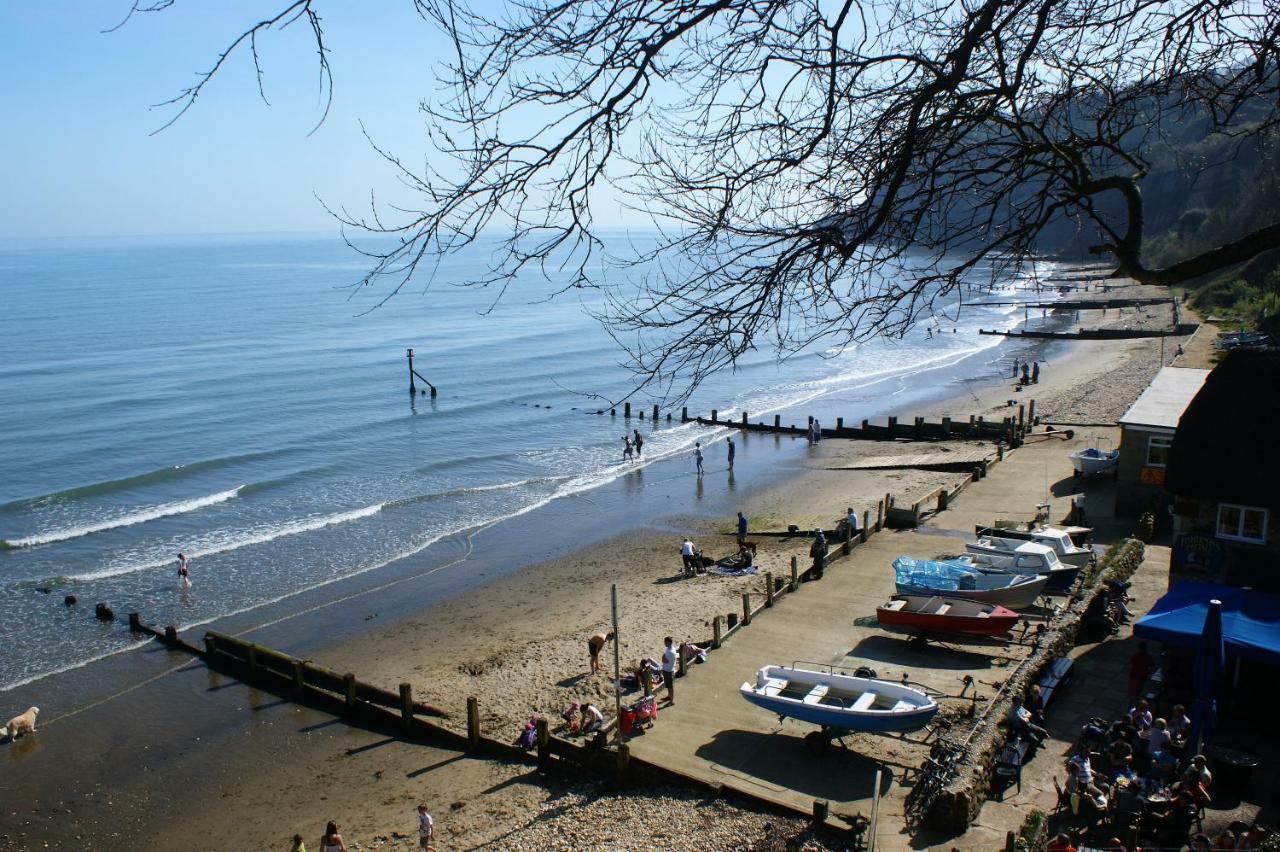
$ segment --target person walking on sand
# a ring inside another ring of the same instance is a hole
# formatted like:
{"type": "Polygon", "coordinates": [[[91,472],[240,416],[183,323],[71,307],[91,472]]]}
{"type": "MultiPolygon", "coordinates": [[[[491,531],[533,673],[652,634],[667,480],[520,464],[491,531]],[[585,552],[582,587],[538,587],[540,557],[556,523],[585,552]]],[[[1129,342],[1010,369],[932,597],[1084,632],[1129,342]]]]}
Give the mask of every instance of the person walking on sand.
{"type": "Polygon", "coordinates": [[[293,837],[290,852],[306,852],[306,847],[302,835],[296,833],[293,837]]]}
{"type": "Polygon", "coordinates": [[[808,419],[807,433],[806,433],[808,445],[812,445],[815,439],[814,434],[814,419],[811,415],[808,419]]]}
{"type": "Polygon", "coordinates": [[[822,437],[822,428],[820,422],[816,417],[813,421],[814,439],[815,444],[821,441],[822,437]]]}
{"type": "Polygon", "coordinates": [[[676,653],[673,637],[667,636],[664,640],[664,650],[661,664],[663,683],[667,691],[668,706],[674,706],[674,678],[676,663],[676,653]]]}
{"type": "Polygon", "coordinates": [[[731,437],[727,439],[727,463],[729,471],[733,471],[736,448],[733,440],[731,437]]]}
{"type": "Polygon", "coordinates": [[[431,843],[434,837],[434,822],[425,804],[419,804],[417,810],[420,847],[423,850],[435,850],[431,843]]]}
{"type": "Polygon", "coordinates": [[[338,832],[338,827],[335,822],[331,821],[327,823],[325,834],[320,841],[320,852],[349,852],[342,837],[338,832]]]}
{"type": "Polygon", "coordinates": [[[643,438],[637,429],[633,429],[633,443],[635,455],[638,460],[641,456],[644,442],[643,438]]]}
{"type": "Polygon", "coordinates": [[[588,646],[590,669],[590,674],[595,674],[599,672],[599,656],[605,644],[609,641],[614,639],[614,633],[611,631],[607,633],[598,633],[591,636],[588,640],[588,646]]]}
{"type": "Polygon", "coordinates": [[[737,514],[737,534],[738,542],[740,546],[744,543],[747,534],[748,520],[740,510],[737,514]]]}
{"type": "Polygon", "coordinates": [[[188,560],[182,552],[179,552],[177,556],[178,567],[177,572],[180,586],[185,589],[191,588],[191,584],[189,579],[188,560]]]}
{"type": "Polygon", "coordinates": [[[633,448],[631,440],[629,436],[623,435],[622,439],[624,442],[623,461],[631,461],[633,458],[633,448]]]}
{"type": "Polygon", "coordinates": [[[684,574],[691,576],[697,573],[698,564],[694,545],[690,539],[686,538],[683,542],[681,548],[682,565],[684,574]]]}
{"type": "Polygon", "coordinates": [[[696,471],[698,476],[702,476],[704,473],[704,456],[700,442],[695,442],[695,450],[694,454],[696,465],[696,471]]]}
{"type": "Polygon", "coordinates": [[[1040,373],[1039,361],[1037,361],[1033,363],[1031,375],[1031,383],[1037,385],[1040,373]]]}

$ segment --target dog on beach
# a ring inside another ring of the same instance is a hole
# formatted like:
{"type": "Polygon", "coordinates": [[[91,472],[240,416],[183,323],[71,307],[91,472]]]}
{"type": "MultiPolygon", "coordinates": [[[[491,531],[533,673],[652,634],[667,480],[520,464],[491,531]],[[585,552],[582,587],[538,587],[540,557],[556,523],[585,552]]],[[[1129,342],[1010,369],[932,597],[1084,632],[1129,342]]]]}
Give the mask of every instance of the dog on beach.
{"type": "Polygon", "coordinates": [[[16,740],[22,733],[36,733],[35,722],[40,708],[33,706],[23,713],[11,719],[4,728],[0,729],[0,733],[7,734],[10,740],[16,740]]]}

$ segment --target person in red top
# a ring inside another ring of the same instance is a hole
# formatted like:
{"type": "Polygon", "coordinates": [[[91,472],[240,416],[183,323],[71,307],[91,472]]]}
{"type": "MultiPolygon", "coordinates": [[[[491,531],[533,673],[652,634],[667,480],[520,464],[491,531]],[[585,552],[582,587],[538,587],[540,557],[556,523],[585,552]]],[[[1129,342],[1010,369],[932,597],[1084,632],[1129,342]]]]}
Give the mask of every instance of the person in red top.
{"type": "Polygon", "coordinates": [[[1048,852],[1076,852],[1076,848],[1072,845],[1070,837],[1064,833],[1060,833],[1051,839],[1047,847],[1048,852]]]}
{"type": "Polygon", "coordinates": [[[1129,662],[1128,683],[1128,696],[1131,700],[1140,696],[1144,684],[1155,668],[1155,661],[1149,653],[1145,642],[1140,642],[1137,649],[1130,658],[1129,662]]]}

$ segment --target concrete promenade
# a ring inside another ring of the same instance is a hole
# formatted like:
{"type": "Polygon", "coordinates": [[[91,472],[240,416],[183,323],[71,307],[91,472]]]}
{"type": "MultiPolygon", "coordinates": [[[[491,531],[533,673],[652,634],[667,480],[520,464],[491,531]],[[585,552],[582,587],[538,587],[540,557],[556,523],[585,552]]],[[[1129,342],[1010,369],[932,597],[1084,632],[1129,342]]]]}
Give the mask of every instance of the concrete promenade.
{"type": "MultiPolygon", "coordinates": [[[[902,554],[927,558],[961,551],[975,524],[989,524],[996,518],[1031,520],[1038,503],[1050,502],[1050,519],[1060,519],[1069,512],[1071,495],[1081,488],[1072,477],[1068,452],[1085,447],[1094,435],[1114,435],[1115,430],[1101,428],[1079,431],[1072,442],[1036,435],[991,470],[988,477],[972,484],[918,531],[882,531],[829,568],[823,580],[804,584],[797,594],[785,596],[728,640],[720,650],[678,682],[675,708],[662,707],[657,725],[629,742],[634,755],[687,775],[809,811],[814,800],[830,801],[832,813],[870,813],[876,769],[882,770],[878,848],[909,848],[915,844],[904,833],[903,804],[913,771],[927,753],[927,746],[883,737],[851,735],[821,758],[810,754],[803,737],[815,727],[788,719],[784,722],[744,701],[737,691],[762,665],[808,661],[854,668],[867,664],[886,680],[907,677],[953,697],[960,694],[964,675],[975,677],[978,695],[991,696],[997,683],[1027,654],[1027,647],[981,640],[932,643],[922,650],[875,625],[875,608],[895,592],[891,560],[902,554]]],[[[971,703],[966,699],[942,699],[943,714],[962,716],[971,703]]],[[[1105,521],[1106,499],[1090,500],[1092,522],[1105,521]]],[[[900,506],[917,498],[912,494],[896,495],[900,506]]],[[[966,731],[965,720],[958,717],[955,732],[966,731]]],[[[1109,482],[1084,487],[1107,490],[1109,482]]]]}

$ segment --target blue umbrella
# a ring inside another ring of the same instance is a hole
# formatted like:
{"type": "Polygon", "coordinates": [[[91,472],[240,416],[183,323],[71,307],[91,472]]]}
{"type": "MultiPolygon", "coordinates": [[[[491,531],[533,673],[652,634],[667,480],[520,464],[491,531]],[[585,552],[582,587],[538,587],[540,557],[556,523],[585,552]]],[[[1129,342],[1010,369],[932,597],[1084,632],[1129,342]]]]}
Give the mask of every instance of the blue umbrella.
{"type": "Polygon", "coordinates": [[[1193,677],[1195,699],[1192,709],[1192,723],[1188,738],[1188,745],[1193,752],[1201,750],[1201,742],[1207,743],[1212,740],[1217,711],[1216,700],[1220,680],[1225,668],[1222,622],[1221,600],[1210,600],[1197,652],[1193,677]]]}

